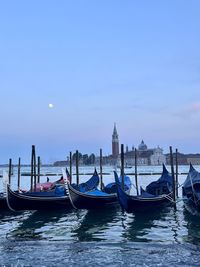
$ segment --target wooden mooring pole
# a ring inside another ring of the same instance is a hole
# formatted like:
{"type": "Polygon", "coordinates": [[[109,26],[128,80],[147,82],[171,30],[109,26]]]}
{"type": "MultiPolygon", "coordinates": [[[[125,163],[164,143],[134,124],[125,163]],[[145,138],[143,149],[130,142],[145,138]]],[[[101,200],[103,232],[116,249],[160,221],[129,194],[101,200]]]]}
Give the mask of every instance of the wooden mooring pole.
{"type": "Polygon", "coordinates": [[[176,185],[174,171],[174,166],[173,155],[172,148],[170,145],[170,156],[171,170],[172,180],[173,194],[173,200],[175,204],[176,198],[176,185]]]}
{"type": "Polygon", "coordinates": [[[36,175],[36,158],[35,145],[33,148],[33,168],[34,182],[34,191],[36,191],[36,182],[37,184],[36,175]]]}
{"type": "Polygon", "coordinates": [[[121,144],[121,172],[122,184],[122,188],[124,191],[124,146],[125,145],[121,144]]]}
{"type": "Polygon", "coordinates": [[[11,181],[12,167],[12,159],[9,159],[9,167],[8,176],[9,180],[8,178],[9,185],[11,185],[11,181]]]}
{"type": "Polygon", "coordinates": [[[76,184],[79,185],[79,153],[77,149],[76,152],[76,184]]]}
{"type": "Polygon", "coordinates": [[[72,152],[70,152],[69,161],[69,169],[70,179],[70,183],[72,183],[72,152]]]}
{"type": "Polygon", "coordinates": [[[100,149],[100,186],[102,191],[103,189],[103,175],[102,172],[103,174],[102,169],[102,149],[100,149]]]}
{"type": "Polygon", "coordinates": [[[34,146],[32,145],[31,159],[31,179],[30,190],[33,191],[33,156],[34,146]]]}
{"type": "Polygon", "coordinates": [[[19,157],[18,162],[18,184],[17,182],[18,192],[20,189],[20,185],[21,171],[21,160],[19,157]]]}
{"type": "Polygon", "coordinates": [[[135,154],[134,152],[135,160],[135,183],[137,195],[139,195],[138,186],[138,181],[137,176],[138,178],[137,169],[137,150],[135,147],[135,154]]]}
{"type": "Polygon", "coordinates": [[[38,159],[37,167],[38,177],[37,182],[40,183],[40,168],[41,164],[40,157],[39,155],[37,159],[38,159]]]}
{"type": "Polygon", "coordinates": [[[176,163],[176,196],[178,199],[178,149],[176,149],[176,159],[175,157],[176,163]]]}

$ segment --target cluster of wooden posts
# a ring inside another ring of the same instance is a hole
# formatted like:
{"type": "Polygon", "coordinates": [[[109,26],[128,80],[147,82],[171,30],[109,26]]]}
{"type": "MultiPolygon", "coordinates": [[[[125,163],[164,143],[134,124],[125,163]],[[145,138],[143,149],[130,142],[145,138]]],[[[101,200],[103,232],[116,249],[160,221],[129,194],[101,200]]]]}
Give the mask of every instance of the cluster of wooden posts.
{"type": "MultiPolygon", "coordinates": [[[[36,156],[35,147],[33,144],[32,148],[31,159],[31,171],[32,172],[28,173],[21,174],[21,158],[18,159],[18,164],[17,187],[19,191],[20,189],[20,181],[21,176],[29,176],[31,177],[30,186],[31,184],[30,190],[32,191],[36,191],[36,184],[39,183],[40,183],[40,175],[41,177],[40,170],[40,166],[41,166],[40,162],[40,158],[38,155],[37,159],[37,163],[36,160],[36,156]]],[[[9,159],[9,171],[8,169],[9,184],[11,184],[12,170],[12,159],[9,159]]]]}
{"type": "MultiPolygon", "coordinates": [[[[50,173],[46,174],[41,174],[40,169],[41,165],[40,162],[40,158],[38,155],[36,163],[36,156],[35,147],[36,146],[32,145],[31,162],[31,172],[29,173],[21,173],[21,160],[19,157],[18,164],[18,177],[17,186],[19,190],[20,188],[20,177],[23,176],[30,176],[31,180],[30,181],[30,190],[35,192],[36,188],[36,184],[41,182],[40,181],[40,177],[43,176],[52,176],[59,175],[57,174],[50,173]]],[[[173,201],[176,201],[176,197],[178,197],[178,152],[177,148],[175,154],[175,159],[174,159],[171,145],[170,147],[170,157],[171,169],[171,173],[173,180],[173,201]],[[175,163],[175,172],[174,169],[174,161],[175,163]]],[[[137,167],[137,149],[135,149],[135,158],[134,160],[135,164],[135,168],[134,173],[126,173],[126,175],[134,175],[135,177],[135,184],[137,195],[139,195],[138,184],[138,175],[157,175],[161,173],[138,173],[137,167]]],[[[79,185],[79,175],[90,175],[93,173],[79,173],[79,153],[77,149],[76,152],[76,184],[79,185]]],[[[122,184],[122,188],[124,188],[124,180],[123,178],[125,174],[124,167],[124,146],[125,145],[121,144],[121,170],[122,184]]],[[[110,174],[108,173],[103,173],[103,160],[102,149],[100,149],[100,173],[99,171],[100,179],[100,186],[102,190],[103,184],[103,175],[110,174]]],[[[9,178],[9,184],[11,183],[12,167],[12,161],[13,160],[9,159],[9,170],[8,174],[9,178]]],[[[72,152],[70,152],[69,157],[69,173],[72,178],[72,152]]]]}

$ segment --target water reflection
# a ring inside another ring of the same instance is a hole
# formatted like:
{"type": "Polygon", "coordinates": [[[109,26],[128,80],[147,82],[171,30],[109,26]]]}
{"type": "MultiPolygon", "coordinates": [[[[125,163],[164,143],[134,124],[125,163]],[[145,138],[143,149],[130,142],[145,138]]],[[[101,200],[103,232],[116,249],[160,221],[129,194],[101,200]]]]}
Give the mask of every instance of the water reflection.
{"type": "Polygon", "coordinates": [[[82,241],[87,242],[96,241],[125,242],[129,241],[134,242],[180,243],[185,242],[200,245],[200,217],[193,216],[184,209],[181,202],[179,202],[176,209],[169,207],[153,212],[136,214],[130,214],[121,211],[119,206],[101,210],[92,210],[88,211],[84,210],[58,211],[43,211],[15,213],[7,211],[0,213],[0,236],[2,240],[6,237],[10,240],[40,240],[67,241],[71,242],[82,241]]]}
{"type": "Polygon", "coordinates": [[[83,219],[80,223],[79,227],[74,230],[72,234],[76,238],[80,241],[101,241],[105,240],[109,238],[106,234],[106,230],[107,230],[111,227],[110,224],[112,224],[114,220],[117,216],[117,212],[118,210],[119,212],[120,208],[119,206],[114,206],[116,207],[108,207],[105,209],[92,210],[88,210],[83,219]]]}
{"type": "MultiPolygon", "coordinates": [[[[5,209],[1,210],[0,215],[0,223],[5,220],[10,220],[8,219],[16,215],[16,213],[9,210],[3,210],[5,209]]],[[[20,215],[20,214],[21,213],[17,214],[20,215]]]]}
{"type": "Polygon", "coordinates": [[[200,243],[200,215],[192,215],[185,207],[183,211],[184,217],[185,225],[188,231],[187,235],[185,235],[184,240],[184,241],[189,242],[193,244],[199,245],[200,243]]]}
{"type": "Polygon", "coordinates": [[[141,213],[130,214],[124,213],[122,221],[122,224],[124,229],[123,234],[122,233],[124,239],[129,241],[136,242],[149,242],[154,240],[159,241],[163,240],[160,236],[160,231],[163,231],[165,227],[165,223],[161,223],[166,220],[165,219],[167,215],[170,210],[170,207],[165,207],[165,208],[154,211],[149,212],[141,213]]]}
{"type": "Polygon", "coordinates": [[[51,227],[54,227],[57,222],[62,218],[73,212],[72,210],[68,211],[63,211],[57,210],[59,211],[37,211],[29,212],[29,216],[27,218],[23,218],[15,229],[11,231],[7,237],[10,238],[17,240],[20,239],[33,240],[50,239],[50,237],[45,237],[45,233],[51,229],[51,227]]]}

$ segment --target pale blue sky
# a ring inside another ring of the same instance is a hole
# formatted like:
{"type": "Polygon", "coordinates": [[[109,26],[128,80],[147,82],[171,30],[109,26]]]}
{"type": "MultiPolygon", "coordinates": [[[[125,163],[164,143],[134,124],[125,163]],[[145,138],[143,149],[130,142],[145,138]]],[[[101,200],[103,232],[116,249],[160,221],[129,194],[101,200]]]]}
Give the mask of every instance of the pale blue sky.
{"type": "Polygon", "coordinates": [[[169,144],[183,152],[200,152],[200,1],[196,0],[97,0],[19,1],[0,1],[0,112],[0,163],[6,162],[10,156],[16,160],[20,155],[25,163],[30,159],[31,144],[35,145],[44,162],[65,158],[69,151],[79,150],[83,153],[98,152],[101,147],[106,155],[111,153],[111,138],[114,122],[116,122],[121,143],[138,146],[142,138],[150,148],[159,145],[168,153],[169,144]],[[49,103],[55,104],[53,109],[48,108],[49,103]]]}

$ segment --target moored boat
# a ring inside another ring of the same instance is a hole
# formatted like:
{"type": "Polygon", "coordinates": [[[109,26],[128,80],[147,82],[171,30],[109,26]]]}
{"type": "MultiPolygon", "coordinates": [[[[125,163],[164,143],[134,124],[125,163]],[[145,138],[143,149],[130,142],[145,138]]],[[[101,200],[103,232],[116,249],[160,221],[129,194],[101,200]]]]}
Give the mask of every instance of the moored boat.
{"type": "MultiPolygon", "coordinates": [[[[16,211],[27,210],[42,210],[47,209],[45,210],[60,209],[67,209],[71,207],[72,207],[70,201],[68,193],[65,187],[65,186],[60,185],[56,184],[53,190],[42,191],[40,192],[35,191],[21,192],[17,192],[13,191],[10,187],[10,185],[7,185],[7,201],[8,207],[12,210],[16,211]]],[[[72,187],[74,187],[78,190],[82,191],[91,190],[96,187],[99,183],[99,178],[97,173],[95,169],[93,176],[87,181],[88,182],[83,183],[78,186],[76,185],[72,185],[72,187]]]]}
{"type": "Polygon", "coordinates": [[[163,171],[161,176],[158,180],[151,183],[147,186],[145,190],[141,189],[141,194],[139,195],[131,195],[124,191],[119,180],[117,173],[115,171],[115,179],[117,187],[117,194],[119,202],[122,208],[128,212],[140,212],[147,211],[151,212],[151,210],[154,210],[158,208],[163,207],[163,205],[169,204],[172,200],[171,196],[172,194],[172,177],[169,173],[164,165],[163,166],[163,171]]]}
{"type": "MultiPolygon", "coordinates": [[[[90,191],[85,192],[81,192],[72,187],[69,183],[68,188],[70,200],[74,208],[81,209],[93,209],[104,208],[104,207],[113,205],[118,204],[117,195],[117,193],[115,183],[110,183],[105,187],[103,191],[98,189],[97,188],[90,191]]],[[[126,190],[130,190],[131,183],[130,178],[126,176],[125,182],[125,186],[126,190]]]]}
{"type": "Polygon", "coordinates": [[[84,193],[79,191],[75,189],[69,184],[68,183],[69,196],[72,204],[74,208],[81,209],[93,209],[105,207],[105,205],[109,205],[116,204],[117,202],[117,197],[116,193],[113,193],[109,194],[97,189],[87,192],[84,193]]]}
{"type": "Polygon", "coordinates": [[[53,209],[66,208],[71,206],[70,203],[68,195],[62,195],[64,196],[57,195],[54,190],[54,192],[47,192],[49,191],[41,192],[32,192],[22,193],[11,190],[10,185],[7,185],[7,201],[8,207],[12,210],[16,211],[27,210],[32,210],[53,209]]]}
{"type": "Polygon", "coordinates": [[[200,215],[200,174],[190,163],[190,169],[182,188],[182,195],[185,208],[192,214],[195,215],[200,215]]]}

